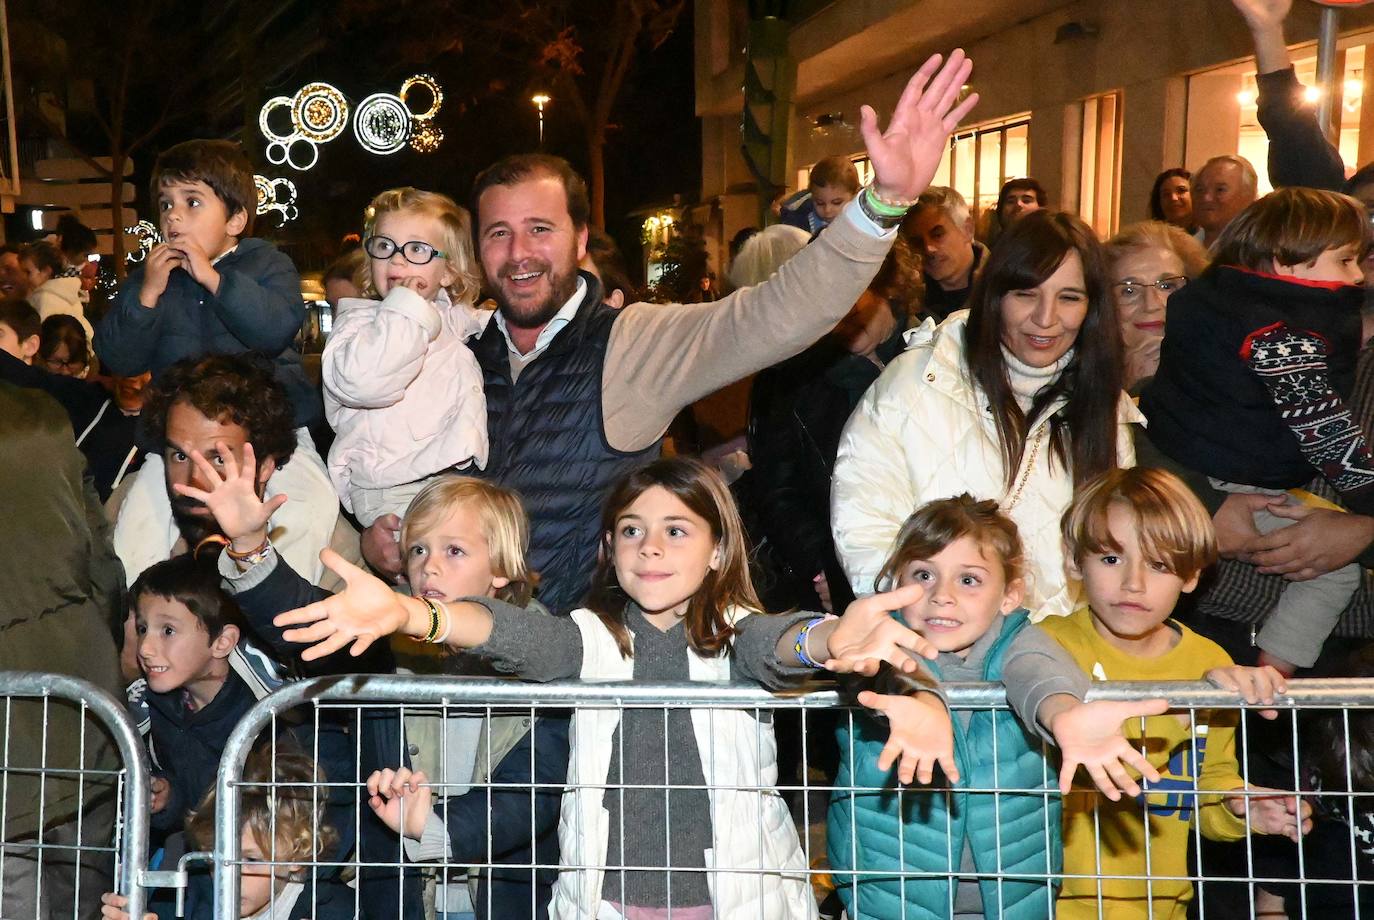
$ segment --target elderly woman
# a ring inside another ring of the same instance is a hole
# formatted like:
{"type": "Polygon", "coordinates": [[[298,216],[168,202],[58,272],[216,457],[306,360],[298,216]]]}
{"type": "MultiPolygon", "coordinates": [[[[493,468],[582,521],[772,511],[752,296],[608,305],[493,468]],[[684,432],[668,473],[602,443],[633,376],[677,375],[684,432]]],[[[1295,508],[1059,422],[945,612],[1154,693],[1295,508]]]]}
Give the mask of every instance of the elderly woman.
{"type": "Polygon", "coordinates": [[[873,592],[879,571],[907,515],[925,502],[966,492],[978,499],[996,499],[1017,525],[1025,544],[1028,579],[1026,605],[1037,618],[1072,613],[1079,599],[1065,572],[1058,524],[1078,483],[1112,467],[1135,465],[1130,426],[1142,418],[1121,390],[1121,345],[1103,249],[1089,226],[1070,214],[1042,211],[1024,216],[1007,229],[970,296],[970,311],[954,313],[938,327],[930,321],[909,336],[909,348],[889,364],[863,398],[843,432],[834,473],[832,507],[835,547],[853,589],[860,595],[873,592]]]}
{"type": "Polygon", "coordinates": [[[1154,374],[1159,362],[1160,346],[1163,340],[1167,302],[1170,296],[1207,267],[1209,255],[1199,242],[1176,226],[1158,221],[1147,221],[1128,226],[1106,244],[1112,293],[1124,348],[1124,385],[1133,394],[1154,374]]]}

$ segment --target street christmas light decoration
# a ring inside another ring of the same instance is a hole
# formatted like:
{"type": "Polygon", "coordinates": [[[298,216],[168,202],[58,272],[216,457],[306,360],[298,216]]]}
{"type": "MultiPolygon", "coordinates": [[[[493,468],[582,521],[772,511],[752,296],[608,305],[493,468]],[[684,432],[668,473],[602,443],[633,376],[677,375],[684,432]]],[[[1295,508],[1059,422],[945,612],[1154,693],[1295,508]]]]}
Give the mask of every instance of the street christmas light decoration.
{"type": "Polygon", "coordinates": [[[315,82],[304,86],[291,97],[277,96],[268,100],[259,111],[259,129],[268,143],[264,154],[272,165],[287,165],[298,171],[307,171],[319,161],[318,145],[332,141],[341,135],[347,126],[349,111],[347,99],[338,89],[327,83],[315,82]],[[287,109],[291,119],[291,133],[282,133],[271,126],[271,115],[278,109],[287,109]]]}
{"type": "Polygon", "coordinates": [[[354,115],[354,134],[359,144],[368,152],[378,155],[392,155],[405,146],[412,130],[412,115],[400,97],[389,93],[374,93],[362,101],[356,108],[354,115]]]}
{"type": "Polygon", "coordinates": [[[417,121],[413,125],[409,141],[410,147],[418,153],[427,154],[436,152],[442,143],[444,136],[442,131],[431,121],[417,121]]]}
{"type": "Polygon", "coordinates": [[[297,190],[293,182],[285,178],[270,178],[260,175],[254,175],[254,182],[257,195],[256,214],[260,216],[275,211],[279,214],[282,225],[298,217],[298,210],[296,206],[297,190]]]}
{"type": "Polygon", "coordinates": [[[408,78],[403,82],[398,96],[416,121],[426,121],[435,117],[441,107],[443,99],[442,89],[435,78],[428,74],[417,74],[408,78]],[[415,112],[411,109],[408,96],[411,90],[418,86],[425,88],[431,94],[431,105],[425,112],[415,112]]]}
{"type": "Polygon", "coordinates": [[[143,261],[153,246],[163,241],[156,225],[146,220],[139,220],[135,225],[123,228],[125,233],[134,236],[138,244],[138,248],[125,254],[126,262],[135,263],[143,261]]]}

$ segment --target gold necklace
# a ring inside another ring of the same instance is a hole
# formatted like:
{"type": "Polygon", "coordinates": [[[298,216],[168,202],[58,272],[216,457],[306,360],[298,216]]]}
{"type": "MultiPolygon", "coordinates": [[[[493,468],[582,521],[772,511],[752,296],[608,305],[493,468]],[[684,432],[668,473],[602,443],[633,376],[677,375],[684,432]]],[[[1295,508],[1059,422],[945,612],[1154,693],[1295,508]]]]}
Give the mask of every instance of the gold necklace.
{"type": "Polygon", "coordinates": [[[1048,424],[1048,422],[1042,424],[1038,429],[1029,454],[1024,460],[1014,492],[1003,505],[1003,511],[1010,512],[1018,504],[1035,464],[1048,424]]]}

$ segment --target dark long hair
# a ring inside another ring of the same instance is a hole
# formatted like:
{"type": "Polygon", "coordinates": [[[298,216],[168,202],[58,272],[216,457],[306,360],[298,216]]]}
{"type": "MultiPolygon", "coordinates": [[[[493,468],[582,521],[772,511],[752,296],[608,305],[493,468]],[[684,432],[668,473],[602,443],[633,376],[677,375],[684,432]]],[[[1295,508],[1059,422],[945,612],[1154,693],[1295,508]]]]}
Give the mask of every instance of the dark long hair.
{"type": "Polygon", "coordinates": [[[1007,228],[988,258],[987,267],[972,289],[964,347],[967,372],[972,383],[986,396],[993,415],[1003,457],[1007,486],[1013,485],[1032,423],[1057,397],[1067,397],[1066,407],[1051,420],[1051,458],[1071,470],[1076,484],[1116,466],[1117,413],[1122,387],[1122,360],[1117,315],[1109,289],[1105,253],[1092,228],[1070,213],[1044,210],[1030,213],[1007,228]],[[1073,356],[1056,381],[1037,394],[1027,417],[1015,402],[1002,349],[1003,329],[1002,300],[1008,292],[1037,288],[1053,274],[1072,250],[1080,255],[1088,300],[1087,312],[1074,343],[1073,356]]]}
{"type": "Polygon", "coordinates": [[[645,492],[654,487],[662,487],[707,522],[719,549],[719,567],[708,571],[702,585],[688,603],[683,623],[691,648],[706,656],[718,656],[726,647],[734,631],[724,615],[733,606],[756,612],[763,610],[753,586],[749,569],[747,537],[734,499],[718,473],[698,460],[682,457],[659,459],[624,475],[614,484],[603,505],[601,528],[603,540],[585,607],[596,613],[615,638],[621,654],[627,658],[633,656],[629,630],[625,624],[625,609],[629,599],[616,578],[612,541],[619,516],[645,492]]]}
{"type": "Polygon", "coordinates": [[[1190,182],[1192,174],[1189,170],[1182,168],[1171,168],[1162,172],[1157,176],[1152,188],[1150,200],[1150,212],[1152,220],[1163,222],[1167,222],[1160,199],[1160,192],[1164,183],[1171,178],[1178,177],[1190,182]]]}

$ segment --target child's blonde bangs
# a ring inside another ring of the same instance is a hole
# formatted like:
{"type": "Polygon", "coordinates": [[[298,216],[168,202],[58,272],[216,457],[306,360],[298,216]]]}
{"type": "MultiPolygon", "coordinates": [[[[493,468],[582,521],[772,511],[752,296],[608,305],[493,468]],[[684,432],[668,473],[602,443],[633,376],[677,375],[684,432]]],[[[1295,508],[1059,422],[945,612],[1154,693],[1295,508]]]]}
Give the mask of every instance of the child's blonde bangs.
{"type": "Polygon", "coordinates": [[[1112,470],[1087,483],[1076,495],[1062,522],[1062,534],[1069,557],[1079,564],[1088,554],[1119,553],[1124,549],[1111,535],[1108,523],[1109,510],[1114,506],[1124,507],[1131,513],[1138,531],[1140,544],[1149,557],[1164,564],[1172,574],[1187,580],[1210,566],[1217,558],[1215,534],[1210,517],[1199,500],[1179,478],[1162,469],[1139,468],[1112,470]]]}

